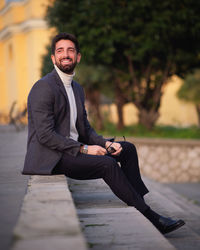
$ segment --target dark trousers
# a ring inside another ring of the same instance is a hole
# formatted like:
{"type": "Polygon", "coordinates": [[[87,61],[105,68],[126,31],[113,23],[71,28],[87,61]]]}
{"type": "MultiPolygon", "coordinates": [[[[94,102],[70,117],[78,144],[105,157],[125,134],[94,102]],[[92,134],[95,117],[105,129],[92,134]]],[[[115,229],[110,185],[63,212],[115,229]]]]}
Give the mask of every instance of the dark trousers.
{"type": "Polygon", "coordinates": [[[133,206],[141,212],[144,212],[148,207],[142,198],[148,191],[141,178],[138,162],[138,158],[136,149],[134,145],[128,142],[120,142],[122,149],[120,156],[102,156],[85,154],[79,153],[76,157],[64,154],[59,162],[53,170],[52,174],[63,174],[70,178],[84,180],[102,178],[109,186],[115,195],[117,196],[129,206],[133,206]],[[119,166],[118,162],[120,163],[121,167],[119,166]]]}

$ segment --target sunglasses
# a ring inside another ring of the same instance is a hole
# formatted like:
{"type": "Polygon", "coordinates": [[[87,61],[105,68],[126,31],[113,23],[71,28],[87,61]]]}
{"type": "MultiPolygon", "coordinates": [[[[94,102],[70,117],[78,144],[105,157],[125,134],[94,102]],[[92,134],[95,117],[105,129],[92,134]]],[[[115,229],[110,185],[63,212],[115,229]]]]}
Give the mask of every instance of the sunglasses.
{"type": "MultiPolygon", "coordinates": [[[[111,155],[112,153],[116,152],[115,148],[113,147],[112,146],[113,143],[115,142],[116,136],[115,137],[110,139],[109,141],[111,141],[111,144],[106,148],[107,154],[107,155],[111,155]]],[[[126,140],[125,136],[124,135],[123,138],[125,142],[126,140]]]]}

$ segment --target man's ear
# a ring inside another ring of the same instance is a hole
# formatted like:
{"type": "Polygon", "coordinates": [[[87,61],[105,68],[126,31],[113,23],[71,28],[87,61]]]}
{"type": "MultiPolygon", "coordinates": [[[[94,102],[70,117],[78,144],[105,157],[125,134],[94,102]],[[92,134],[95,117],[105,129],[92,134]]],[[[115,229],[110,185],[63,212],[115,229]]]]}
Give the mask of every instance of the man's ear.
{"type": "Polygon", "coordinates": [[[54,65],[55,63],[55,57],[52,53],[51,58],[52,61],[54,65]]]}
{"type": "Polygon", "coordinates": [[[78,64],[81,60],[81,54],[79,52],[77,55],[77,62],[78,64]]]}

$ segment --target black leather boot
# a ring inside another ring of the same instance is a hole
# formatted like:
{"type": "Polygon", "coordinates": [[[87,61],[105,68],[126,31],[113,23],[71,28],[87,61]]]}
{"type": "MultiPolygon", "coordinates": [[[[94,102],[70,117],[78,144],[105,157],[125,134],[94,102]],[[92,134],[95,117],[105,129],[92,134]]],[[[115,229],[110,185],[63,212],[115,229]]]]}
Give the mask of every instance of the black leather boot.
{"type": "Polygon", "coordinates": [[[158,221],[157,225],[155,225],[158,230],[162,233],[165,234],[173,231],[179,228],[185,224],[186,223],[182,220],[174,220],[170,218],[165,218],[167,217],[160,216],[159,220],[158,221]]]}
{"type": "Polygon", "coordinates": [[[182,220],[174,220],[170,218],[164,217],[158,214],[149,208],[143,213],[143,214],[162,234],[165,234],[173,231],[179,228],[185,224],[186,223],[182,220]]]}

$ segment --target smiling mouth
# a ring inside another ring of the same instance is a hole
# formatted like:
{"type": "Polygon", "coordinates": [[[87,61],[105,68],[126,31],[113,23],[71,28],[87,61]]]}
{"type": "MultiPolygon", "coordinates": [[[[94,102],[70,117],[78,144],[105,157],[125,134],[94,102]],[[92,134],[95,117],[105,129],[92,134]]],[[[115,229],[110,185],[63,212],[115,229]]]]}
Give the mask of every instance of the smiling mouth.
{"type": "Polygon", "coordinates": [[[60,61],[63,62],[61,63],[68,64],[72,62],[72,60],[70,59],[64,59],[60,61]]]}

